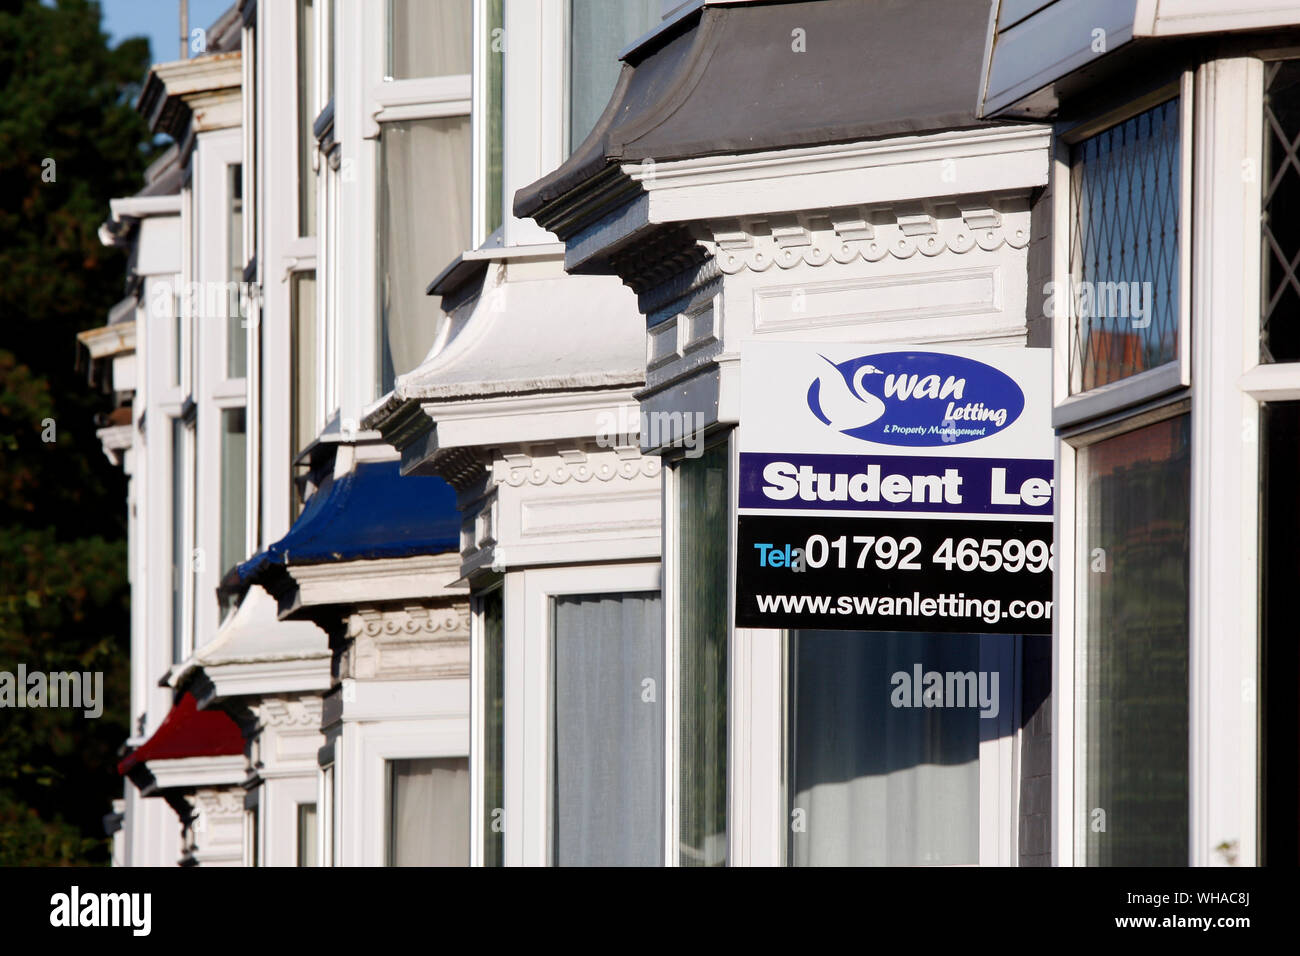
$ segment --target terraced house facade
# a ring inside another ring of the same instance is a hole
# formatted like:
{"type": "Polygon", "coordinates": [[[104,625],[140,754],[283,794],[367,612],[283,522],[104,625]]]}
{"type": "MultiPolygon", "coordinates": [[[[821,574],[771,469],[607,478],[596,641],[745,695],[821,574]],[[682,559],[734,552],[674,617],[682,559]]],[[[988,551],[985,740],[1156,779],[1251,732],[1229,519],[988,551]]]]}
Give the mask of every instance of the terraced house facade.
{"type": "Polygon", "coordinates": [[[1190,0],[386,0],[240,0],[209,30],[203,54],[152,68],[138,108],[173,144],[137,195],[114,201],[101,236],[131,251],[126,298],[82,342],[110,374],[117,407],[101,440],[130,476],[133,734],[124,747],[114,862],[123,865],[1247,865],[1296,860],[1296,657],[1284,601],[1296,574],[1288,484],[1296,469],[1295,243],[1285,213],[1299,169],[1291,77],[1300,10],[1268,1],[1236,14],[1190,0]],[[794,626],[757,626],[743,579],[757,557],[737,520],[753,492],[746,460],[773,422],[755,413],[807,356],[925,353],[1045,371],[1022,413],[1049,469],[1020,495],[1041,511],[1042,553],[997,542],[994,560],[1042,575],[1041,619],[1023,628],[849,629],[829,615],[794,626]],[[968,703],[896,691],[931,673],[972,689],[968,703]]]}

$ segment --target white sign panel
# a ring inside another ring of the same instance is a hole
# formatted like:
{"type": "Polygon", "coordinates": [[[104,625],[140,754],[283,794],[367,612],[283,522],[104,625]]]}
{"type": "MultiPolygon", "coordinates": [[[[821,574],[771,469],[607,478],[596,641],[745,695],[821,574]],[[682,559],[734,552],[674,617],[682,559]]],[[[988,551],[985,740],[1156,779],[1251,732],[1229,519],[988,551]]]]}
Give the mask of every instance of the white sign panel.
{"type": "Polygon", "coordinates": [[[737,596],[737,622],[742,626],[1049,634],[1054,481],[1050,351],[1037,349],[843,345],[747,342],[742,357],[737,596]]]}

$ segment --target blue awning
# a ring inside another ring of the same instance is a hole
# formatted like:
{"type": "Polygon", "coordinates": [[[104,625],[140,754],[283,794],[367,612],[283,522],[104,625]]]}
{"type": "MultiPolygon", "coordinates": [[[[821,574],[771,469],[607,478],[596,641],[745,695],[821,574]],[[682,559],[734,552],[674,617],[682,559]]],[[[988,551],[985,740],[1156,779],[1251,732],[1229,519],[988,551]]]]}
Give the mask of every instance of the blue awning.
{"type": "Polygon", "coordinates": [[[460,519],[454,489],[437,476],[400,476],[398,461],[361,464],[340,478],[328,478],[310,499],[301,515],[283,538],[229,571],[220,586],[223,592],[241,592],[254,583],[265,583],[288,567],[368,559],[395,558],[455,551],[459,546],[460,519]]]}

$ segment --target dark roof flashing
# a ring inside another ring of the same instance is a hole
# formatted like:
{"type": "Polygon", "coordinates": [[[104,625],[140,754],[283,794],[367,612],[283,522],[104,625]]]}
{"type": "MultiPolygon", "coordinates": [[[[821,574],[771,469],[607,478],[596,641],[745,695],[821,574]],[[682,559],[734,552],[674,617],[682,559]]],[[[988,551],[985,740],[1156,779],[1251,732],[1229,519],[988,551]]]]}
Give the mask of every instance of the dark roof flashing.
{"type": "Polygon", "coordinates": [[[610,165],[623,162],[664,161],[838,143],[989,125],[975,114],[991,0],[826,0],[786,0],[771,3],[704,6],[630,51],[610,102],[590,135],[558,169],[515,193],[514,214],[529,219],[560,198],[584,187],[610,165]]]}

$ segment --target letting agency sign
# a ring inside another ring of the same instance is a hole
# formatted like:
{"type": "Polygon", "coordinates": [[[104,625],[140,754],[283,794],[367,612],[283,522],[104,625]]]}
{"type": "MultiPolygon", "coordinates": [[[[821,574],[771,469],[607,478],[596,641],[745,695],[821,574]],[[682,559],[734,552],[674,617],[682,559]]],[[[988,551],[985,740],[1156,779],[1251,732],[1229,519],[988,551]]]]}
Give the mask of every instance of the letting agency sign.
{"type": "Polygon", "coordinates": [[[1051,630],[1053,471],[1050,350],[994,347],[962,349],[897,346],[877,352],[861,345],[751,343],[743,351],[737,551],[736,624],[747,627],[984,633],[1048,634],[1051,630]]]}

